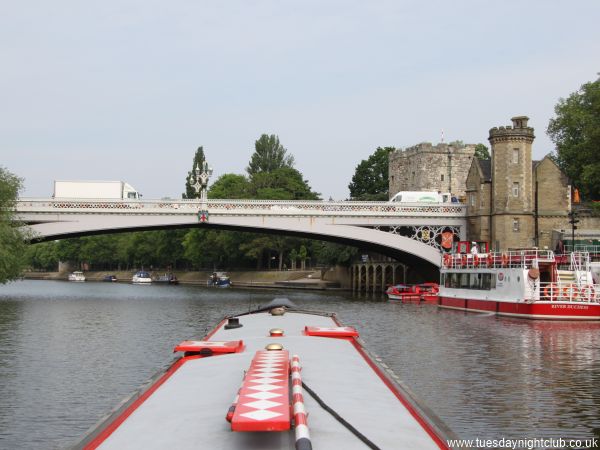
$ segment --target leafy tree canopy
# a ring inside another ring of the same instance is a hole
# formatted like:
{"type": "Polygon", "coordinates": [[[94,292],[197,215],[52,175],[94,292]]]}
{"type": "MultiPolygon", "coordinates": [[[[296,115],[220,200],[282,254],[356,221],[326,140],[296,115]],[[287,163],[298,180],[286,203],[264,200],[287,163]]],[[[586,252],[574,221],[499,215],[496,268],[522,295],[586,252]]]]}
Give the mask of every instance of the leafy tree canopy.
{"type": "Polygon", "coordinates": [[[303,179],[302,174],[296,169],[289,167],[282,167],[268,172],[259,172],[253,175],[250,188],[252,198],[261,199],[292,200],[319,200],[319,194],[312,191],[307,181],[303,179]]]}
{"type": "Polygon", "coordinates": [[[262,134],[259,139],[255,142],[255,151],[252,155],[249,165],[246,170],[251,177],[260,172],[270,172],[284,167],[291,168],[294,166],[294,157],[286,152],[288,151],[280,144],[278,136],[272,135],[262,134]]]}
{"type": "Polygon", "coordinates": [[[19,276],[24,265],[24,261],[23,257],[26,249],[26,238],[17,227],[18,223],[15,222],[14,207],[18,194],[22,187],[22,179],[16,176],[4,168],[0,166],[0,282],[2,284],[19,276]]]}
{"type": "Polygon", "coordinates": [[[190,170],[186,178],[185,189],[185,193],[182,194],[182,198],[187,199],[191,199],[199,197],[192,185],[194,185],[196,181],[196,177],[195,170],[197,168],[202,169],[205,159],[204,151],[202,145],[197,150],[194,156],[191,172],[190,170]]]}
{"type": "Polygon", "coordinates": [[[475,152],[474,156],[479,159],[484,160],[488,160],[491,158],[489,152],[488,147],[481,143],[480,143],[475,146],[475,152]]]}
{"type": "Polygon", "coordinates": [[[242,175],[232,174],[224,174],[217,179],[211,186],[209,190],[209,197],[215,199],[246,199],[250,197],[250,193],[251,187],[250,183],[246,177],[242,175]]]}
{"type": "Polygon", "coordinates": [[[548,134],[556,146],[555,158],[558,165],[579,189],[585,199],[600,200],[600,77],[595,81],[583,84],[578,91],[573,93],[567,99],[561,98],[555,107],[556,116],[550,120],[547,130],[548,134]]]}
{"type": "Polygon", "coordinates": [[[348,187],[350,191],[351,200],[378,201],[388,200],[389,196],[389,183],[388,179],[389,175],[389,153],[396,149],[392,147],[378,147],[376,151],[366,160],[364,160],[357,166],[351,182],[348,187]]]}

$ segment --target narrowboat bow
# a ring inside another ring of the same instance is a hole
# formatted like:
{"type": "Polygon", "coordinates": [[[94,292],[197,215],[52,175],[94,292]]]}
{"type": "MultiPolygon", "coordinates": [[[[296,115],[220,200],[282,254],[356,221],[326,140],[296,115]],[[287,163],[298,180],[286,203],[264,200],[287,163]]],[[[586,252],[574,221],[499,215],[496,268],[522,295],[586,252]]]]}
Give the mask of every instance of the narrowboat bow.
{"type": "Polygon", "coordinates": [[[183,353],[166,371],[156,376],[152,383],[132,397],[88,434],[75,448],[92,449],[269,449],[355,449],[370,448],[393,449],[447,449],[446,439],[453,437],[447,428],[403,386],[387,367],[365,349],[354,328],[342,326],[333,314],[313,313],[297,309],[288,299],[276,299],[258,310],[225,318],[215,329],[201,340],[183,341],[174,350],[183,353]]]}

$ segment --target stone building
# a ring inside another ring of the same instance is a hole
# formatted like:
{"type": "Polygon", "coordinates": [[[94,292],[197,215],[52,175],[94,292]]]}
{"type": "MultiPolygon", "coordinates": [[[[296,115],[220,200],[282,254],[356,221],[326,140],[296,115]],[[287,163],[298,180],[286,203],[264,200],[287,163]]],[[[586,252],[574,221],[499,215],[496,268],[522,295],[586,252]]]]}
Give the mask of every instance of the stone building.
{"type": "Polygon", "coordinates": [[[430,143],[422,143],[404,150],[399,149],[389,153],[389,192],[390,198],[398,192],[403,191],[435,191],[450,192],[460,198],[465,197],[467,175],[475,154],[475,145],[457,145],[441,143],[434,146],[430,143]]]}
{"type": "Polygon", "coordinates": [[[524,116],[511,118],[514,125],[490,129],[489,138],[491,146],[491,160],[474,159],[467,176],[466,185],[468,212],[468,234],[472,240],[488,241],[494,249],[501,250],[523,247],[553,248],[552,230],[569,228],[568,215],[571,204],[569,180],[548,155],[540,161],[532,161],[532,143],[535,138],[533,129],[527,125],[529,119],[524,116]]]}

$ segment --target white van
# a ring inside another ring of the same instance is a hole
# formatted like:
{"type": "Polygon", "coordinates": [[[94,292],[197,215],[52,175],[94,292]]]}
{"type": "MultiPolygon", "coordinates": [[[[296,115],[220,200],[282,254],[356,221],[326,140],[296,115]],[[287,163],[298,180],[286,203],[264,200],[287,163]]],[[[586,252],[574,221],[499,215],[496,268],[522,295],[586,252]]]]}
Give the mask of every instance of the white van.
{"type": "Polygon", "coordinates": [[[456,203],[459,201],[450,193],[444,193],[433,191],[401,191],[394,195],[390,200],[390,202],[408,203],[456,203]]]}

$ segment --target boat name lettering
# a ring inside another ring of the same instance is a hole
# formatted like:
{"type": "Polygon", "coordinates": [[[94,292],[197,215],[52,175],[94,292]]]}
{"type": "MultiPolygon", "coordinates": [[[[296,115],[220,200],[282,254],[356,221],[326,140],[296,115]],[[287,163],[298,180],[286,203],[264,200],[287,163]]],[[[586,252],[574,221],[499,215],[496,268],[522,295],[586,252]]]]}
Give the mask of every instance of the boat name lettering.
{"type": "Polygon", "coordinates": [[[554,309],[589,309],[589,306],[587,305],[579,305],[563,304],[559,304],[557,305],[551,305],[553,310],[554,309]]]}

